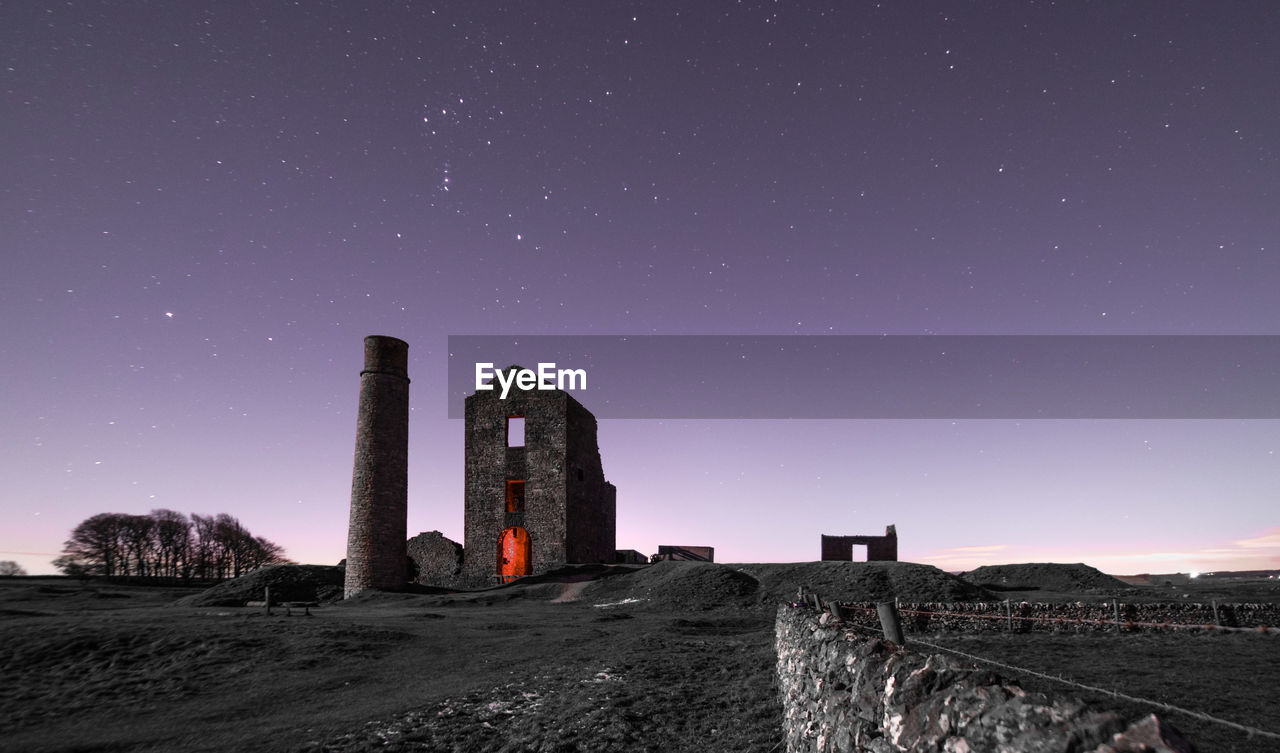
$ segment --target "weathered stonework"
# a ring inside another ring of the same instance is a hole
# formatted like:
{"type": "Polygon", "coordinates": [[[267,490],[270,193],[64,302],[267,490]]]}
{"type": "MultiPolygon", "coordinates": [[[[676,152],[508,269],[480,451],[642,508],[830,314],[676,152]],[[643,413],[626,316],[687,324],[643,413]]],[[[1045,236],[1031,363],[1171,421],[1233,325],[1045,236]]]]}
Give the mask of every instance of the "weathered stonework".
{"type": "Polygon", "coordinates": [[[1089,751],[1093,753],[1190,753],[1192,747],[1174,729],[1153,715],[1130,723],[1119,714],[1091,707],[1078,700],[1031,693],[993,673],[942,655],[916,653],[851,631],[831,615],[784,604],[778,610],[776,625],[777,672],[784,717],[784,733],[788,753],[826,753],[932,751],[956,753],[987,751],[1089,751]]]}
{"type": "Polygon", "coordinates": [[[454,586],[460,574],[463,560],[463,549],[462,545],[447,538],[439,531],[423,532],[408,540],[406,545],[408,556],[416,570],[411,575],[411,581],[422,585],[441,586],[454,586]]]}
{"type": "Polygon", "coordinates": [[[898,561],[896,526],[888,525],[884,536],[821,536],[821,559],[825,561],[850,561],[852,557],[852,546],[864,544],[867,548],[867,561],[898,561]]]}
{"type": "Polygon", "coordinates": [[[465,399],[465,488],[463,580],[470,585],[486,585],[521,575],[542,573],[567,563],[613,563],[615,558],[616,490],[604,477],[597,441],[595,417],[570,395],[560,390],[520,390],[514,386],[504,401],[497,390],[479,391],[465,399]],[[523,446],[508,446],[508,425],[510,417],[523,419],[523,446]]]}
{"type": "Polygon", "coordinates": [[[345,598],[367,589],[396,590],[406,585],[407,469],[409,399],[409,379],[407,375],[407,343],[393,337],[369,336],[364,340],[364,368],[361,375],[344,589],[345,598]]]}

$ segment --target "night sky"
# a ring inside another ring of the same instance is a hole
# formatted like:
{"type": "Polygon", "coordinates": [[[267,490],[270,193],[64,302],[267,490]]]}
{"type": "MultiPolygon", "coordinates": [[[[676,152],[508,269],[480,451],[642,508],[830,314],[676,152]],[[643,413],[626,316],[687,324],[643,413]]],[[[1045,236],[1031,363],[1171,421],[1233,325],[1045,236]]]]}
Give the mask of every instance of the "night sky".
{"type": "MultiPolygon", "coordinates": [[[[462,541],[462,421],[446,417],[449,335],[1280,334],[1280,7],[1269,2],[687,3],[13,2],[0,9],[0,557],[46,573],[73,525],[96,512],[230,513],[302,562],[337,563],[344,551],[363,336],[386,333],[411,343],[410,532],[437,530],[462,541]]],[[[1280,568],[1280,420],[702,419],[602,419],[599,435],[606,477],[618,487],[618,547],[654,552],[659,544],[714,545],[718,561],[815,560],[820,534],[875,534],[896,523],[902,558],[957,570],[992,562],[1083,561],[1113,573],[1280,568]]],[[[654,363],[680,393],[680,362],[654,363]]],[[[834,376],[830,390],[858,389],[834,376]]]]}

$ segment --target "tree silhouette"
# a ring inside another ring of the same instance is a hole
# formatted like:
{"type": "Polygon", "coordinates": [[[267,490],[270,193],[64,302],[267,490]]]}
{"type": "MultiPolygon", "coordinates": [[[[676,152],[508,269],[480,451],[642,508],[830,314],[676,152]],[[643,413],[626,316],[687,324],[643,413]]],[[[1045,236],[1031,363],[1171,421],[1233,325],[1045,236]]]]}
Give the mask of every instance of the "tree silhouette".
{"type": "Polygon", "coordinates": [[[0,577],[24,576],[29,573],[15,561],[5,560],[0,562],[0,577]]]}
{"type": "Polygon", "coordinates": [[[190,519],[175,510],[157,509],[146,515],[103,513],[88,518],[74,528],[61,556],[52,563],[65,574],[80,576],[163,576],[179,578],[223,579],[238,576],[264,565],[288,562],[281,546],[263,537],[253,536],[235,517],[222,513],[212,516],[192,515],[190,519]]]}

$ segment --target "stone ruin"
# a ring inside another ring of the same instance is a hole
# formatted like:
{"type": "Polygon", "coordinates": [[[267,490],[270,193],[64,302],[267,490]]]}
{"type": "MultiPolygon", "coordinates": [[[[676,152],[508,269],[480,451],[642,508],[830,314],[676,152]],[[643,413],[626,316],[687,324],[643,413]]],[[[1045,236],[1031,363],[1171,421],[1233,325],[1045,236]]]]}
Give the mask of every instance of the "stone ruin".
{"type": "Polygon", "coordinates": [[[640,565],[649,563],[649,558],[641,552],[631,549],[615,551],[615,562],[618,564],[623,564],[640,565]]]}
{"type": "Polygon", "coordinates": [[[821,536],[821,561],[852,561],[852,546],[864,544],[867,548],[867,561],[898,561],[896,526],[891,524],[887,526],[884,536],[857,535],[853,536],[821,536]]]}
{"type": "Polygon", "coordinates": [[[562,390],[514,390],[504,401],[496,390],[480,390],[466,398],[465,439],[464,546],[433,530],[406,541],[408,416],[407,343],[388,336],[365,337],[365,363],[361,381],[344,590],[345,598],[367,589],[402,590],[410,581],[426,585],[470,587],[487,586],[545,572],[570,563],[615,563],[616,488],[604,478],[594,416],[574,398],[562,390]]]}
{"type": "Polygon", "coordinates": [[[652,556],[651,561],[655,562],[672,560],[679,561],[691,561],[714,562],[714,547],[706,546],[686,546],[660,545],[657,553],[652,556]]]}
{"type": "Polygon", "coordinates": [[[559,390],[516,391],[503,401],[496,390],[478,391],[465,399],[465,510],[462,579],[475,586],[541,573],[569,563],[615,563],[616,489],[604,476],[597,440],[596,418],[569,393],[559,390]]]}

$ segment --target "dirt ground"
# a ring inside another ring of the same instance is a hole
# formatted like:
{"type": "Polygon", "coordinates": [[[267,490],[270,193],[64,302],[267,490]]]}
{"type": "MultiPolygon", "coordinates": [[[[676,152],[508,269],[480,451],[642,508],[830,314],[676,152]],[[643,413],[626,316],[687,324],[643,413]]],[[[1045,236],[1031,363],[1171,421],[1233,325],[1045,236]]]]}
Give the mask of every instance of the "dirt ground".
{"type": "Polygon", "coordinates": [[[0,708],[6,710],[2,751],[359,751],[368,750],[653,751],[768,751],[779,744],[781,716],[773,685],[772,609],[668,610],[643,601],[609,606],[582,597],[582,584],[545,584],[463,597],[379,595],[314,608],[310,617],[256,608],[190,608],[167,606],[184,591],[24,580],[0,584],[0,708]]]}
{"type": "MultiPolygon", "coordinates": [[[[728,566],[666,563],[589,581],[579,577],[463,594],[368,594],[287,617],[281,608],[175,606],[195,591],[35,578],[0,579],[0,701],[4,722],[0,751],[298,751],[334,753],[353,751],[780,751],[781,712],[774,683],[773,609],[802,580],[826,582],[825,590],[875,599],[885,588],[900,590],[905,600],[954,591],[953,576],[903,563],[728,566]]],[[[1275,636],[1002,636],[947,639],[963,650],[1144,694],[1274,731],[1277,645],[1275,636]]],[[[1202,749],[1259,753],[1268,747],[1169,715],[1202,749]]]]}

